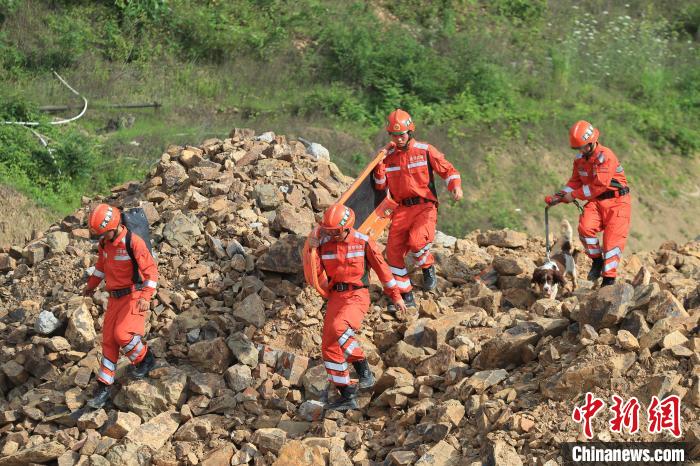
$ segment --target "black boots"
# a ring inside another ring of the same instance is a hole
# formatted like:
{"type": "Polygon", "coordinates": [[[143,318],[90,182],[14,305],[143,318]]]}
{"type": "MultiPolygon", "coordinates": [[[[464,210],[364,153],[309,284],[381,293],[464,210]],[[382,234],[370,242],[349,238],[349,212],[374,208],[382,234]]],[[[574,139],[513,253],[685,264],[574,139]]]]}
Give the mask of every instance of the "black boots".
{"type": "Polygon", "coordinates": [[[87,405],[92,408],[97,409],[102,408],[109,399],[110,395],[110,385],[105,384],[98,380],[98,384],[93,394],[93,398],[87,401],[87,405]]]}
{"type": "Polygon", "coordinates": [[[401,293],[401,295],[403,299],[406,306],[406,307],[410,308],[414,308],[417,306],[413,295],[412,291],[410,291],[406,293],[401,293]]]}
{"type": "Polygon", "coordinates": [[[588,281],[594,281],[600,277],[604,264],[604,259],[601,257],[594,259],[590,270],[587,277],[588,281]]]}
{"type": "Polygon", "coordinates": [[[340,393],[341,397],[333,403],[330,403],[325,406],[325,410],[346,411],[353,409],[358,409],[357,399],[357,385],[349,385],[345,386],[339,386],[337,387],[340,393]]]}
{"type": "MultiPolygon", "coordinates": [[[[413,308],[417,307],[412,291],[405,293],[401,293],[402,298],[407,308],[413,308]]],[[[387,308],[388,312],[392,313],[396,313],[397,310],[395,305],[392,303],[390,303],[387,308]]]]}
{"type": "Polygon", "coordinates": [[[142,379],[146,377],[150,371],[154,368],[155,364],[155,358],[152,353],[151,349],[149,347],[146,354],[140,363],[129,367],[129,371],[131,376],[136,379],[142,379]]]}
{"type": "Polygon", "coordinates": [[[615,277],[603,277],[602,283],[601,284],[601,288],[606,286],[613,285],[615,282],[615,277]]]}
{"type": "Polygon", "coordinates": [[[422,269],[423,275],[423,290],[428,291],[435,289],[437,285],[437,278],[434,265],[431,265],[430,267],[422,269]]]}
{"type": "Polygon", "coordinates": [[[352,363],[359,378],[359,382],[358,383],[359,389],[367,389],[373,387],[376,381],[368,363],[367,359],[363,359],[352,363]]]}

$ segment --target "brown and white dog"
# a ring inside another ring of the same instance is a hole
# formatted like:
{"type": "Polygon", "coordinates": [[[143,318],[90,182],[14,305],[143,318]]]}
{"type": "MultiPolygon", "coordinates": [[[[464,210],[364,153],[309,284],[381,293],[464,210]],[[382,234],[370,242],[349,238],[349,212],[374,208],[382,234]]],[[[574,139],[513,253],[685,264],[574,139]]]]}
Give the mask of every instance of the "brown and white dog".
{"type": "Polygon", "coordinates": [[[566,282],[566,277],[570,276],[572,284],[572,290],[577,289],[577,271],[575,259],[579,252],[573,248],[572,243],[573,230],[570,224],[565,218],[561,225],[562,240],[560,250],[560,252],[551,256],[550,260],[535,269],[531,282],[536,288],[539,296],[552,299],[556,298],[559,290],[559,284],[563,288],[566,282]]]}

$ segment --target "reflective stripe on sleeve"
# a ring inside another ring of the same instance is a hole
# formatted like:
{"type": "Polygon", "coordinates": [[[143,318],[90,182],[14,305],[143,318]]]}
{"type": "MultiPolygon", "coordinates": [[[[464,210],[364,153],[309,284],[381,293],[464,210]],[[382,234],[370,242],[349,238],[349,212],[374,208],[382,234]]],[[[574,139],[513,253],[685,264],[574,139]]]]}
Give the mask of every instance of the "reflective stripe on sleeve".
{"type": "Polygon", "coordinates": [[[355,231],[354,233],[355,237],[359,238],[365,241],[369,241],[369,237],[366,235],[358,231],[355,231]]]}
{"type": "Polygon", "coordinates": [[[147,280],[144,282],[144,286],[146,287],[155,288],[153,289],[157,288],[157,282],[151,280],[147,280]]]}
{"type": "Polygon", "coordinates": [[[448,185],[449,185],[449,182],[454,179],[460,179],[461,181],[461,176],[458,174],[454,175],[452,175],[445,179],[445,184],[448,185]]]}
{"type": "Polygon", "coordinates": [[[97,269],[95,269],[91,275],[99,278],[103,278],[105,277],[105,273],[97,269]]]}

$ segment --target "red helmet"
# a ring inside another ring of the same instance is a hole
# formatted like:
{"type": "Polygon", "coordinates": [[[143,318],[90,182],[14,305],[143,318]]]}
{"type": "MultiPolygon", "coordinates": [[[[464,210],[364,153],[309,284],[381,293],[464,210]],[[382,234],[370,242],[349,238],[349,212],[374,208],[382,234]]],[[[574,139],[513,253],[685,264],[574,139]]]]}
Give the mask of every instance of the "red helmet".
{"type": "Polygon", "coordinates": [[[599,134],[599,130],[593,127],[593,125],[583,120],[580,120],[571,127],[569,131],[570,146],[575,149],[580,148],[588,144],[595,144],[598,140],[599,134]]]}
{"type": "Polygon", "coordinates": [[[100,204],[94,208],[90,214],[88,224],[90,232],[97,235],[102,235],[111,230],[115,230],[120,223],[121,217],[120,209],[104,204],[100,204]]]}
{"type": "Polygon", "coordinates": [[[409,113],[401,109],[397,109],[390,113],[387,119],[386,131],[392,134],[401,134],[410,131],[415,131],[415,126],[409,113]]]}
{"type": "Polygon", "coordinates": [[[338,235],[344,230],[352,227],[355,220],[355,215],[352,209],[342,204],[334,204],[325,211],[321,224],[321,228],[327,233],[331,235],[338,235]]]}

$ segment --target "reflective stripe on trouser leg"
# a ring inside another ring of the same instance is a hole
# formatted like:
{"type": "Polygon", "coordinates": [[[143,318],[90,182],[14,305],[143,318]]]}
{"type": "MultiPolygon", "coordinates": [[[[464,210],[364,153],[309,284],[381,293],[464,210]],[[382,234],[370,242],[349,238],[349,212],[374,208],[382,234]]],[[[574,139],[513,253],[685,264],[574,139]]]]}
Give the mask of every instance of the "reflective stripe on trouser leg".
{"type": "Polygon", "coordinates": [[[604,257],[605,264],[604,262],[603,274],[607,274],[604,276],[608,276],[612,277],[616,276],[617,268],[622,258],[622,252],[620,247],[615,247],[605,252],[604,257]]]}
{"type": "Polygon", "coordinates": [[[351,383],[348,367],[348,363],[365,357],[355,337],[356,329],[359,329],[370,302],[368,289],[360,289],[345,293],[331,293],[327,305],[326,312],[324,316],[321,351],[325,369],[328,375],[328,380],[336,385],[343,386],[351,383]]]}
{"type": "Polygon", "coordinates": [[[331,361],[324,361],[324,366],[328,375],[328,380],[336,385],[346,385],[350,384],[350,376],[348,368],[347,362],[340,363],[331,361]]]}
{"type": "Polygon", "coordinates": [[[343,355],[346,361],[354,361],[366,358],[365,357],[364,353],[357,340],[353,336],[344,340],[342,344],[340,343],[342,338],[338,341],[340,348],[343,352],[343,355]]]}
{"type": "Polygon", "coordinates": [[[103,356],[100,368],[97,375],[97,379],[105,384],[110,385],[114,383],[115,377],[116,368],[116,364],[103,356]]]}
{"type": "Polygon", "coordinates": [[[586,254],[591,258],[597,258],[602,256],[602,253],[599,242],[597,237],[584,237],[580,237],[581,241],[584,246],[586,254]]]}
{"type": "Polygon", "coordinates": [[[125,354],[132,364],[137,364],[145,356],[147,349],[146,345],[144,344],[140,335],[135,335],[132,339],[129,344],[125,345],[122,349],[125,354]]]}
{"type": "Polygon", "coordinates": [[[603,268],[602,276],[613,278],[617,276],[617,272],[622,263],[621,262],[629,231],[631,215],[631,205],[628,195],[606,203],[603,207],[603,214],[605,221],[603,233],[603,244],[605,264],[603,268]]]}

